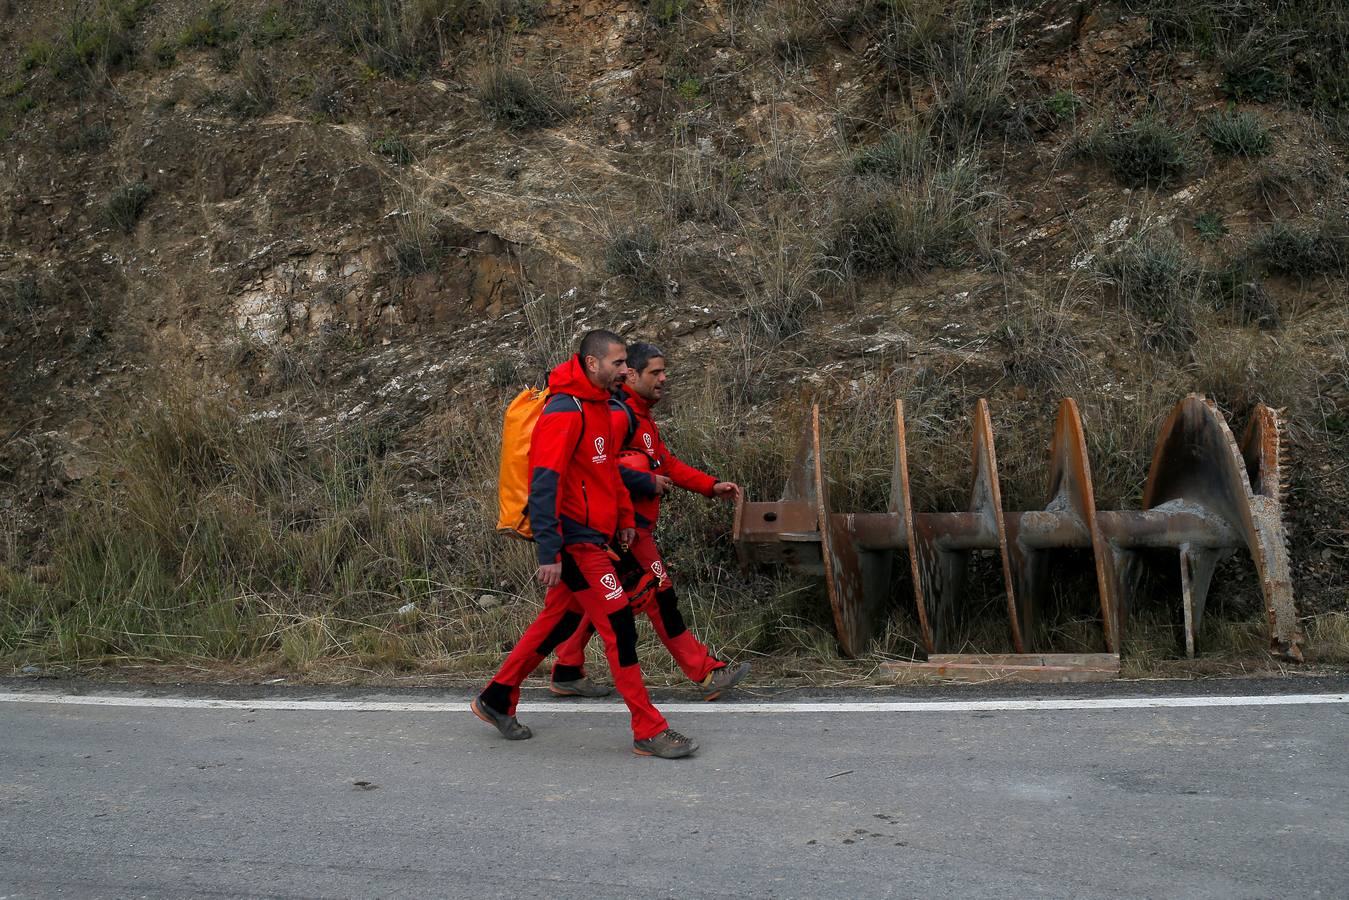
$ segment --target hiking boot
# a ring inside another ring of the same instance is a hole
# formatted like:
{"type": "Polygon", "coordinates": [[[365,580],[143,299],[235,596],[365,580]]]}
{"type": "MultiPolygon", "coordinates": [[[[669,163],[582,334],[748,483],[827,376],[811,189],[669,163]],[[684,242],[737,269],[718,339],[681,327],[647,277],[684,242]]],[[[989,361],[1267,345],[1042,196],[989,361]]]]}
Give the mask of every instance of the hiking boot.
{"type": "Polygon", "coordinates": [[[498,712],[483,701],[481,697],[475,697],[471,702],[470,707],[475,716],[485,722],[494,726],[506,740],[526,740],[532,738],[532,732],[528,727],[518,722],[517,717],[498,712]]]}
{"type": "Polygon", "coordinates": [[[549,689],[553,694],[563,697],[576,697],[595,698],[608,696],[612,691],[611,686],[598,684],[590,680],[588,676],[582,676],[578,679],[567,681],[551,681],[549,689]]]}
{"type": "Polygon", "coordinates": [[[737,685],[750,672],[750,662],[744,662],[733,669],[728,665],[713,670],[699,685],[704,701],[713,701],[719,698],[723,693],[737,685]]]}
{"type": "Polygon", "coordinates": [[[633,751],[638,756],[654,756],[666,759],[675,759],[691,755],[698,749],[698,745],[691,739],[668,727],[666,730],[650,738],[633,742],[633,751]]]}

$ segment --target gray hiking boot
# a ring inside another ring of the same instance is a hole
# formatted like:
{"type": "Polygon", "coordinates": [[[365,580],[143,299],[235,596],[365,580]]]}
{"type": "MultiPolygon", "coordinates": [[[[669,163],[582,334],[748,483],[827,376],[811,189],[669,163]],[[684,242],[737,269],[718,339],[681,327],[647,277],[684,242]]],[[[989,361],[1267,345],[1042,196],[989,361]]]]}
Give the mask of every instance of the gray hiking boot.
{"type": "Polygon", "coordinates": [[[612,691],[611,686],[598,684],[590,680],[588,676],[584,675],[577,679],[568,681],[559,681],[555,680],[550,682],[549,690],[557,696],[595,698],[608,696],[612,691]]]}
{"type": "Polygon", "coordinates": [[[735,686],[746,677],[751,667],[749,662],[744,662],[733,669],[730,664],[714,670],[699,684],[704,701],[713,701],[719,698],[722,694],[735,686]]]}
{"type": "Polygon", "coordinates": [[[528,727],[518,722],[516,717],[500,713],[482,701],[481,697],[475,697],[471,702],[470,707],[475,716],[487,723],[492,725],[508,740],[526,740],[532,738],[532,732],[528,727]]]}
{"type": "Polygon", "coordinates": [[[691,739],[668,727],[666,730],[650,738],[633,742],[633,751],[638,756],[654,756],[666,759],[675,759],[691,755],[698,749],[698,745],[691,739]]]}

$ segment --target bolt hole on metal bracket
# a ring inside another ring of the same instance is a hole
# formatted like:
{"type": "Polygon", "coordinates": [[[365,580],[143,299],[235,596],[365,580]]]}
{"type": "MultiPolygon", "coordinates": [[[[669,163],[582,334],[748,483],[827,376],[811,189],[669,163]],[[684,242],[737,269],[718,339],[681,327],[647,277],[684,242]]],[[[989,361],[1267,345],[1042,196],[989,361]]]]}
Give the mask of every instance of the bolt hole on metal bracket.
{"type": "Polygon", "coordinates": [[[1144,575],[1167,559],[1178,569],[1185,653],[1193,658],[1213,573],[1220,562],[1238,552],[1250,554],[1260,586],[1271,654],[1283,659],[1302,662],[1304,639],[1297,626],[1282,512],[1281,446],[1278,413],[1264,405],[1257,406],[1239,443],[1215,404],[1196,393],[1178,402],[1161,428],[1139,511],[1097,510],[1083,425],[1075,400],[1062,400],[1055,423],[1044,509],[1015,512],[1003,510],[990,410],[986,400],[978,400],[972,414],[972,488],[965,512],[915,512],[912,505],[902,400],[895,403],[894,460],[888,512],[852,513],[832,510],[823,462],[819,405],[814,406],[779,501],[757,502],[742,498],[735,509],[734,540],[743,565],[782,564],[823,578],[842,653],[858,657],[886,623],[895,553],[906,551],[922,643],[929,656],[949,651],[956,613],[964,613],[971,556],[980,550],[996,557],[1010,644],[1018,654],[1029,653],[1061,551],[1072,550],[1093,560],[1103,647],[1118,655],[1144,575]]]}

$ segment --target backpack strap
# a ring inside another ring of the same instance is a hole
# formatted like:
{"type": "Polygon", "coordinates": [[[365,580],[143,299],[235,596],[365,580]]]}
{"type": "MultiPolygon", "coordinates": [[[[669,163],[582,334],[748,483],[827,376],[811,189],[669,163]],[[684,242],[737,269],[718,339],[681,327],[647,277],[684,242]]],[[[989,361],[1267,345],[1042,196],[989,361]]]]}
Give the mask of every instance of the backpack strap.
{"type": "Polygon", "coordinates": [[[610,405],[615,405],[625,413],[628,424],[625,437],[622,443],[622,449],[629,449],[633,438],[638,430],[639,423],[635,413],[627,403],[618,396],[613,396],[610,401],[610,405]]]}

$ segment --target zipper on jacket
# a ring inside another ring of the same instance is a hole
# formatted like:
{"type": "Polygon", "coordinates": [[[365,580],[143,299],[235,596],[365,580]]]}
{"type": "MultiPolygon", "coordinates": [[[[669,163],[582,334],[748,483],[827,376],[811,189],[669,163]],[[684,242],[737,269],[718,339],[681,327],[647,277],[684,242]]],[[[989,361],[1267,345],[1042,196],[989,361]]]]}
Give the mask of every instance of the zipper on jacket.
{"type": "Polygon", "coordinates": [[[588,495],[585,480],[581,479],[581,489],[583,497],[585,523],[586,527],[589,527],[589,510],[588,495]]]}

